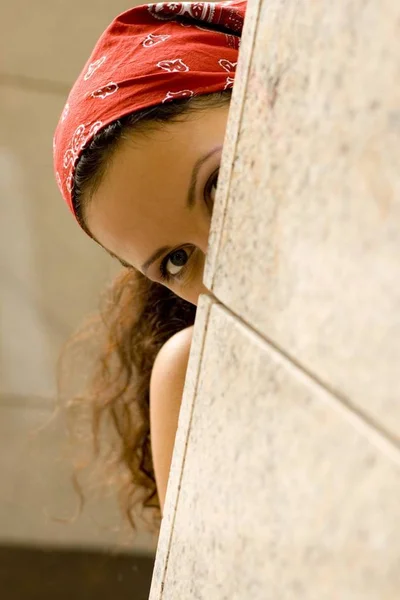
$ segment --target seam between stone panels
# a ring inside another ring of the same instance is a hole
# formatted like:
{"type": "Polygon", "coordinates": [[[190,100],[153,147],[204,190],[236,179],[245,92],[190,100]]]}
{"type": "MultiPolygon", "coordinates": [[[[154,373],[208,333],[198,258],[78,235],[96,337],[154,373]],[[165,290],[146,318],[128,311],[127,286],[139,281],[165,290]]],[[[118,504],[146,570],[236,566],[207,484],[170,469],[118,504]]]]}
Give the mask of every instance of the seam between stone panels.
{"type": "Polygon", "coordinates": [[[51,396],[47,397],[38,395],[28,395],[11,392],[0,393],[0,409],[9,409],[17,411],[26,410],[32,411],[49,412],[53,413],[54,409],[55,397],[51,396]]]}
{"type": "Polygon", "coordinates": [[[160,593],[159,600],[160,600],[164,597],[165,583],[169,562],[172,541],[174,533],[176,516],[178,507],[184,470],[192,423],[194,409],[197,397],[197,393],[201,368],[203,361],[204,350],[206,342],[211,311],[212,307],[216,305],[220,305],[219,301],[211,295],[207,294],[210,300],[207,308],[206,321],[204,327],[202,342],[199,354],[198,368],[196,375],[196,380],[193,392],[193,401],[190,410],[188,425],[188,434],[186,437],[181,468],[179,475],[177,495],[170,526],[170,532],[163,573],[160,584],[160,593]]]}
{"type": "Polygon", "coordinates": [[[215,255],[210,286],[211,290],[213,290],[215,281],[216,267],[222,244],[222,240],[228,209],[230,202],[230,196],[232,177],[234,170],[234,164],[242,125],[247,86],[250,70],[252,63],[256,37],[260,15],[261,7],[261,0],[253,0],[253,2],[257,1],[257,10],[254,19],[255,19],[253,33],[253,37],[249,51],[249,60],[247,69],[245,75],[245,80],[243,84],[243,90],[236,134],[233,146],[233,154],[229,174],[223,209],[220,229],[218,233],[217,248],[215,255]]]}
{"type": "Polygon", "coordinates": [[[4,73],[0,72],[0,86],[4,86],[29,92],[43,93],[57,95],[66,97],[70,91],[71,85],[65,83],[43,79],[33,77],[19,74],[4,73]]]}
{"type": "Polygon", "coordinates": [[[222,301],[213,295],[215,302],[213,305],[218,305],[222,308],[239,323],[257,337],[262,344],[267,344],[281,359],[297,369],[300,374],[323,391],[350,416],[357,420],[363,427],[373,431],[373,433],[391,449],[395,454],[390,456],[398,463],[400,463],[400,438],[388,430],[371,416],[356,405],[344,394],[336,388],[325,381],[309,370],[296,359],[273,341],[256,330],[254,326],[247,322],[244,318],[221,302],[222,301]]]}

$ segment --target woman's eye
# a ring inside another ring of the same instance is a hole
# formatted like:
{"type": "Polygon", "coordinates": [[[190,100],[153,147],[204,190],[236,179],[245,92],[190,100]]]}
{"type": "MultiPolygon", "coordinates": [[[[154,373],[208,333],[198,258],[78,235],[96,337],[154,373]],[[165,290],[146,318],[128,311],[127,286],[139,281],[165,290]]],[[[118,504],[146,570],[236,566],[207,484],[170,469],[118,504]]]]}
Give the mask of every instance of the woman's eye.
{"type": "Polygon", "coordinates": [[[210,189],[210,196],[214,204],[215,199],[215,195],[217,190],[218,180],[218,176],[216,176],[216,177],[212,183],[212,185],[210,189]]]}
{"type": "Polygon", "coordinates": [[[215,202],[215,197],[217,189],[218,182],[219,168],[216,173],[212,176],[207,186],[205,194],[205,198],[206,204],[211,213],[215,202]]]}
{"type": "Polygon", "coordinates": [[[189,252],[182,248],[175,251],[169,254],[165,262],[165,269],[168,275],[176,276],[184,268],[190,257],[190,252],[189,252]]]}

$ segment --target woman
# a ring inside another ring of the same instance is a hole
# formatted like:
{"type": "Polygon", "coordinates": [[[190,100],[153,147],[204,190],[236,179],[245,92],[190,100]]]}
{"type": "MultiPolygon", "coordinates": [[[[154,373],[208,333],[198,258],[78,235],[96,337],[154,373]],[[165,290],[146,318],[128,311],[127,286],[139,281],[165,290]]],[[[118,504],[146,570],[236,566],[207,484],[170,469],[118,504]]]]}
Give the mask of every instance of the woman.
{"type": "Polygon", "coordinates": [[[203,288],[202,277],[212,210],[245,9],[245,1],[214,3],[170,3],[139,6],[118,16],[101,37],[71,92],[59,122],[53,141],[55,172],[60,191],[79,224],[89,236],[120,261],[125,270],[113,285],[105,314],[108,337],[87,395],[92,407],[94,438],[98,441],[101,422],[108,418],[117,434],[113,449],[116,460],[126,468],[128,475],[124,490],[125,510],[134,527],[134,509],[139,505],[152,509],[158,527],[163,507],[189,352],[197,299],[203,288]]]}

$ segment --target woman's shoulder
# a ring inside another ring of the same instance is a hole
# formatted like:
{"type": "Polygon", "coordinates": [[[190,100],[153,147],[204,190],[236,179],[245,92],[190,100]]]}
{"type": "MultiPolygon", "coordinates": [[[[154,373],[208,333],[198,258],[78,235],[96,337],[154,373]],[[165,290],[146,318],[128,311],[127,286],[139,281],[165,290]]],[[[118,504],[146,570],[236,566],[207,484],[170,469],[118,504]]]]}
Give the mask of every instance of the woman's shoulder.
{"type": "Polygon", "coordinates": [[[166,366],[169,362],[174,363],[174,359],[187,358],[190,350],[193,332],[193,326],[190,326],[183,329],[171,336],[161,348],[155,360],[154,368],[159,368],[161,364],[166,366]]]}
{"type": "Polygon", "coordinates": [[[151,443],[155,475],[161,506],[163,508],[179,416],[192,338],[193,327],[188,327],[172,336],[161,348],[155,360],[151,375],[150,388],[150,421],[151,443]]]}
{"type": "Polygon", "coordinates": [[[176,391],[182,392],[184,384],[192,339],[193,327],[188,327],[173,335],[161,348],[155,359],[152,371],[150,387],[150,398],[158,403],[158,399],[166,394],[176,391]]]}

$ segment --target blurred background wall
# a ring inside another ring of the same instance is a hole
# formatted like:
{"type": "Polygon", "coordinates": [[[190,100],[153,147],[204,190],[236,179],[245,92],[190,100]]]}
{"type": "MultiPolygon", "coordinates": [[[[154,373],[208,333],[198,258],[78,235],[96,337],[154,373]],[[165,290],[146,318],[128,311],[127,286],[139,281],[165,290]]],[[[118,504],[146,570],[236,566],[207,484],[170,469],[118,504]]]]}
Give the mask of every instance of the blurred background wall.
{"type": "MultiPolygon", "coordinates": [[[[53,413],[55,404],[55,367],[61,347],[85,316],[97,307],[100,292],[116,269],[108,257],[79,230],[60,197],[52,172],[52,136],[70,87],[86,61],[95,41],[114,16],[138,3],[133,0],[35,0],[16,0],[0,4],[0,247],[1,331],[0,354],[0,548],[0,589],[8,589],[7,598],[36,597],[33,579],[28,577],[29,594],[18,588],[20,578],[12,578],[12,564],[19,561],[18,574],[40,559],[56,573],[56,551],[63,551],[62,565],[71,565],[70,582],[79,569],[73,552],[87,550],[87,565],[95,563],[96,553],[118,548],[147,560],[141,565],[145,580],[149,580],[156,541],[143,533],[128,547],[119,528],[118,511],[113,497],[92,501],[79,519],[73,524],[59,523],[54,517],[68,517],[74,513],[76,502],[70,478],[71,466],[64,454],[65,425],[59,416],[46,426],[53,413]]],[[[82,570],[79,589],[86,598],[90,597],[89,587],[84,594],[82,570]]],[[[46,584],[46,574],[40,580],[46,584]]],[[[42,588],[40,598],[46,597],[42,588]]]]}

